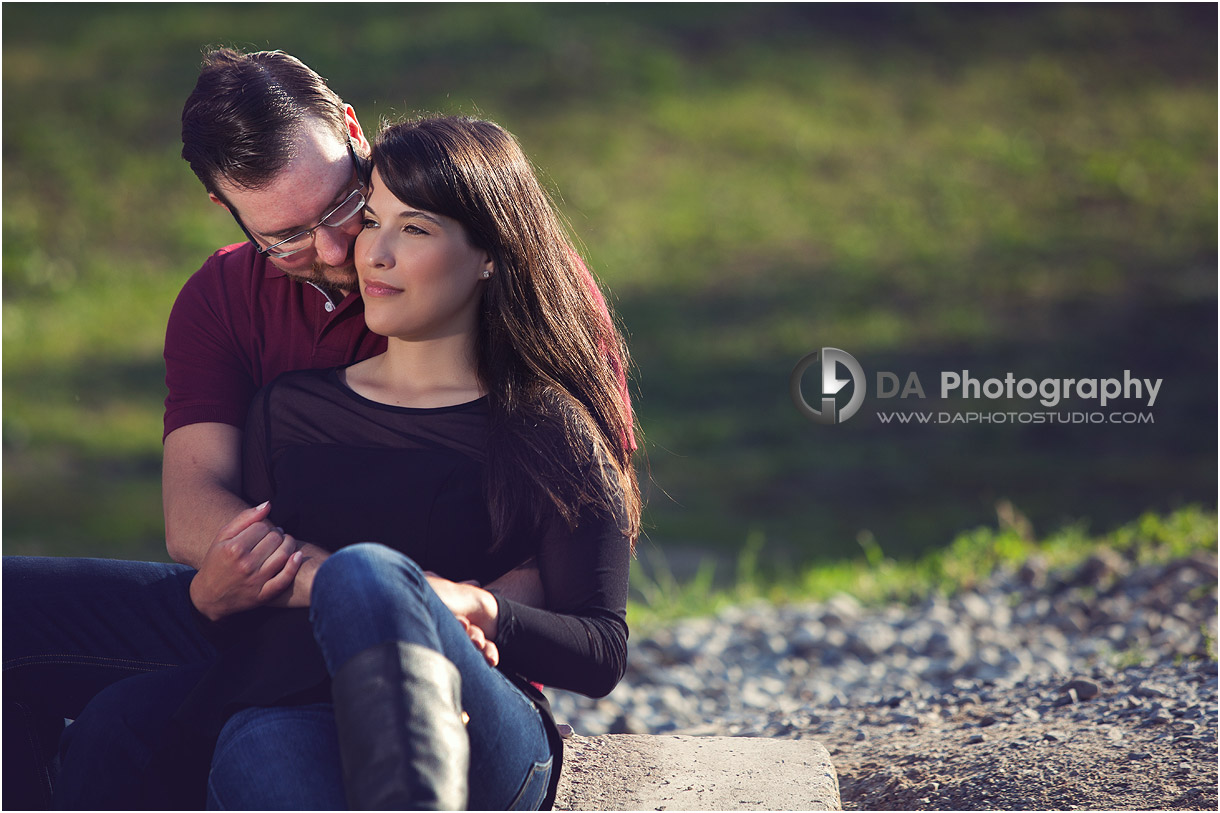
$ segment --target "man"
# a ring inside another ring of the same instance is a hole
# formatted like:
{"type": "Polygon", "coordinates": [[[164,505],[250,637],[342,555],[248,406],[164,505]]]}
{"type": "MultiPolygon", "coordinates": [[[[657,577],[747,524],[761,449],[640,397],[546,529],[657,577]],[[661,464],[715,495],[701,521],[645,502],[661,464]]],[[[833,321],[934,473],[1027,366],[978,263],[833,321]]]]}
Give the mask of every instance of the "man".
{"type": "MultiPolygon", "coordinates": [[[[230,212],[249,242],[221,249],[186,283],[170,315],[165,346],[168,393],[164,420],[163,497],[168,552],[178,564],[13,557],[4,562],[4,808],[46,808],[50,801],[54,759],[64,718],[75,719],[97,692],[124,678],[174,667],[211,662],[217,651],[201,631],[200,614],[213,620],[260,605],[307,606],[313,575],[327,553],[305,540],[294,540],[267,521],[268,506],[249,507],[240,496],[241,434],[254,391],[284,371],[352,363],[382,351],[385,340],[366,331],[352,255],[364,198],[358,162],[371,150],[353,111],[304,63],[278,51],[245,55],[223,48],[207,55],[198,83],[183,110],[183,153],[213,201],[230,212]]],[[[526,570],[494,586],[527,602],[540,603],[537,575],[526,570]]],[[[151,699],[133,712],[153,719],[170,711],[151,699]]],[[[118,743],[114,751],[141,748],[141,743],[118,743]]]]}

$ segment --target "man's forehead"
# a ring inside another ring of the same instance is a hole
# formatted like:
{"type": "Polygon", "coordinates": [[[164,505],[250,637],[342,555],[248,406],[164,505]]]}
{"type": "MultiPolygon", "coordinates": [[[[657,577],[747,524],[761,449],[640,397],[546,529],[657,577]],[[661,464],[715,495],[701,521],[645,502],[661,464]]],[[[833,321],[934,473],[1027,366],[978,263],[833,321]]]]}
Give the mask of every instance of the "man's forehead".
{"type": "Polygon", "coordinates": [[[257,189],[243,188],[220,183],[221,191],[249,228],[269,236],[283,232],[310,228],[350,190],[353,168],[346,143],[337,139],[329,132],[319,136],[299,138],[293,159],[267,184],[257,189]]]}

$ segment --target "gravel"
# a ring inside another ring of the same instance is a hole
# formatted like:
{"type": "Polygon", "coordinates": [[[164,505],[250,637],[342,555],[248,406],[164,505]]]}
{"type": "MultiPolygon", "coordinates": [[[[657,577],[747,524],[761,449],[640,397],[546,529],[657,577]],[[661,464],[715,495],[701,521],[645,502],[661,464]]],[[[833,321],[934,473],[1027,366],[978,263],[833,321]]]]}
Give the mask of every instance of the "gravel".
{"type": "Polygon", "coordinates": [[[649,635],[632,637],[626,677],[609,697],[597,700],[548,689],[556,716],[583,736],[607,733],[674,733],[818,739],[832,750],[846,809],[1216,809],[1217,665],[1212,651],[1217,631],[1216,555],[1208,552],[1157,566],[1138,565],[1106,549],[1073,570],[1052,573],[1036,559],[950,598],[935,596],[917,604],[865,607],[847,594],[804,605],[755,604],[727,609],[714,618],[680,620],[649,635]]]}

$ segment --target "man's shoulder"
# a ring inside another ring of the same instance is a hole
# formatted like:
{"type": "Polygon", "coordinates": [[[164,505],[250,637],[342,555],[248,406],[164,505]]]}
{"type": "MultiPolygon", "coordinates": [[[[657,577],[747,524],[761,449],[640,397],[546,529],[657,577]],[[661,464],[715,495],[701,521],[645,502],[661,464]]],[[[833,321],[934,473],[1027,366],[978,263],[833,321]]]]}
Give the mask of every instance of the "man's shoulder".
{"type": "Polygon", "coordinates": [[[189,279],[186,285],[195,287],[222,284],[231,285],[235,282],[248,282],[262,277],[266,272],[265,264],[247,241],[223,247],[214,252],[189,279]]]}
{"type": "Polygon", "coordinates": [[[265,307],[269,297],[276,301],[287,292],[288,287],[280,284],[288,280],[284,275],[257,255],[249,242],[226,246],[213,253],[196,272],[187,279],[177,297],[176,309],[183,308],[193,311],[200,309],[219,312],[242,311],[265,307]]]}

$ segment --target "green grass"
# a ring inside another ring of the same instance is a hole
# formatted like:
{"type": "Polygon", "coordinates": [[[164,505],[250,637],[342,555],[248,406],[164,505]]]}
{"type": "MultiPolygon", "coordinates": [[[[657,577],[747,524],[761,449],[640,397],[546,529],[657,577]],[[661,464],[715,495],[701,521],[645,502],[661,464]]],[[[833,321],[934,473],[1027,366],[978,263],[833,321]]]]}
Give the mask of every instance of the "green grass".
{"type": "Polygon", "coordinates": [[[986,521],[1004,498],[1022,507],[1039,533],[1084,520],[1101,533],[1148,511],[1215,503],[1217,120],[1215,8],[1203,6],[1034,6],[988,9],[930,6],[313,4],[301,15],[280,4],[7,4],[3,11],[3,409],[5,550],[162,556],[158,483],[161,334],[175,292],[212,249],[241,237],[178,158],[178,116],[206,44],[284,48],[319,69],[357,110],[370,133],[382,117],[426,110],[487,114],[514,130],[555,191],[620,315],[637,361],[637,407],[648,443],[650,539],[658,548],[692,543],[732,554],[753,531],[768,539],[762,557],[799,564],[855,555],[862,532],[893,554],[912,557],[986,521]],[[867,413],[840,427],[813,427],[788,402],[788,374],[803,355],[826,344],[847,348],[870,370],[971,369],[981,374],[1112,375],[1127,369],[1166,379],[1154,427],[959,430],[882,427],[867,413]]]}
{"type": "Polygon", "coordinates": [[[1050,571],[1069,571],[1103,548],[1123,554],[1137,565],[1161,564],[1199,552],[1217,551],[1217,514],[1193,506],[1167,515],[1149,513],[1104,535],[1091,535],[1079,526],[1065,527],[1039,540],[1031,537],[1028,522],[1008,506],[998,527],[981,527],[961,533],[950,544],[914,558],[898,559],[886,555],[873,539],[864,534],[859,542],[863,554],[853,558],[821,562],[795,569],[759,566],[766,542],[758,533],[747,539],[726,585],[718,586],[714,564],[704,563],[690,580],[676,580],[662,560],[652,559],[648,572],[637,562],[631,577],[635,598],[629,604],[628,619],[633,628],[647,631],[678,618],[710,615],[723,608],[760,600],[776,603],[823,601],[842,592],[871,607],[888,602],[915,602],[933,594],[950,595],[975,586],[1003,568],[1013,572],[1032,557],[1040,557],[1050,571]]]}

